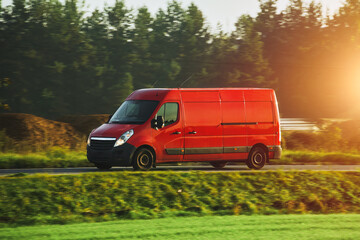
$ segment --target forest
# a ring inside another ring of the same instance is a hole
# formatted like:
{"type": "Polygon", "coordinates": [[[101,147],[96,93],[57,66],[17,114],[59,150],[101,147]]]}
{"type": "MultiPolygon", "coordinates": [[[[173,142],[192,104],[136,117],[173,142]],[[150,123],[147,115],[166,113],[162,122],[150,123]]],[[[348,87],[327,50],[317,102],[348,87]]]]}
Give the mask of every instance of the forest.
{"type": "Polygon", "coordinates": [[[14,0],[12,5],[0,8],[0,112],[21,112],[54,119],[62,115],[83,114],[113,113],[121,103],[133,90],[152,87],[251,87],[272,88],[276,90],[282,117],[333,118],[360,118],[360,112],[360,7],[360,0],[348,0],[332,15],[327,14],[319,3],[306,3],[301,0],[289,0],[287,8],[281,12],[276,8],[276,0],[259,0],[260,10],[255,17],[240,14],[233,32],[224,32],[220,26],[215,30],[210,28],[202,11],[194,4],[185,7],[180,1],[170,1],[165,9],[159,9],[156,14],[151,14],[147,8],[131,9],[121,0],[89,13],[85,11],[86,2],[74,0],[14,0]]]}

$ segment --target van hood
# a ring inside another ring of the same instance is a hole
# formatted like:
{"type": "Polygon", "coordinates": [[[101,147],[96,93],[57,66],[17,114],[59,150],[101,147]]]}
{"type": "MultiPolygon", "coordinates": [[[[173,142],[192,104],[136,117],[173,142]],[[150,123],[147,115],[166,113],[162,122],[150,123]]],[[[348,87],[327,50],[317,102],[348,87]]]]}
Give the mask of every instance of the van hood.
{"type": "Polygon", "coordinates": [[[119,138],[122,134],[131,129],[133,129],[140,125],[130,124],[123,124],[107,123],[109,124],[104,124],[99,127],[96,129],[91,133],[91,137],[112,137],[119,138]]]}

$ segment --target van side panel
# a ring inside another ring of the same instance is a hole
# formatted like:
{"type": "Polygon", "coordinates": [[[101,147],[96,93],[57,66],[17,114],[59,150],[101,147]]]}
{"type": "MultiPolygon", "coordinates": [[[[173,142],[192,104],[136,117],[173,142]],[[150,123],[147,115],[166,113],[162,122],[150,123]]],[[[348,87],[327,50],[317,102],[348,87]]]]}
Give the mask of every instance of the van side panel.
{"type": "Polygon", "coordinates": [[[222,136],[221,115],[219,94],[218,91],[181,91],[181,94],[184,107],[184,113],[185,125],[184,129],[185,137],[185,150],[184,161],[197,161],[220,160],[222,157],[222,136]]]}
{"type": "Polygon", "coordinates": [[[274,126],[274,122],[273,105],[271,95],[271,90],[256,90],[252,91],[244,91],[245,103],[246,121],[247,125],[248,145],[250,147],[256,144],[260,143],[266,146],[274,146],[274,137],[275,133],[274,126]]]}
{"type": "Polygon", "coordinates": [[[221,102],[222,116],[223,138],[224,155],[223,160],[233,160],[246,159],[248,155],[247,146],[247,138],[245,120],[245,104],[244,100],[243,91],[235,90],[222,90],[220,92],[221,102]]]}

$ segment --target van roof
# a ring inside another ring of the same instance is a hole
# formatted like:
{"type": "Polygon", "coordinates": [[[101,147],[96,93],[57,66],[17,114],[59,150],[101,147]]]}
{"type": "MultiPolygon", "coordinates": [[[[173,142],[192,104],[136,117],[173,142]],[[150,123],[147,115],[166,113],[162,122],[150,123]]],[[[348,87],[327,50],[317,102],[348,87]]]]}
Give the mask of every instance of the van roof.
{"type": "Polygon", "coordinates": [[[143,99],[151,100],[155,100],[160,101],[166,97],[168,99],[180,99],[180,92],[182,96],[182,92],[208,92],[212,91],[227,92],[230,94],[230,91],[239,91],[252,92],[254,91],[271,92],[275,90],[268,88],[147,88],[145,89],[140,89],[135,91],[128,96],[127,100],[145,100],[143,99]]]}
{"type": "Polygon", "coordinates": [[[172,91],[176,90],[185,91],[208,91],[225,90],[274,90],[270,88],[233,88],[230,87],[226,88],[147,88],[135,90],[138,91],[172,91]]]}

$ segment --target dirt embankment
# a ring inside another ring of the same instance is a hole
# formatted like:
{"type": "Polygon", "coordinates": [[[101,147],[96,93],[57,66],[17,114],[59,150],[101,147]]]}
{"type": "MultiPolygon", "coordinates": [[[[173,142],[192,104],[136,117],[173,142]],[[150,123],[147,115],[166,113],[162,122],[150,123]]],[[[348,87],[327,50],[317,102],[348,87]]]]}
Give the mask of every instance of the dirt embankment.
{"type": "Polygon", "coordinates": [[[7,136],[13,139],[17,142],[25,142],[29,145],[43,145],[47,144],[51,146],[61,146],[75,148],[87,140],[85,139],[92,129],[97,127],[106,121],[109,115],[69,116],[65,116],[57,121],[50,120],[29,114],[17,113],[9,113],[7,114],[0,114],[0,130],[5,129],[7,136]]]}

